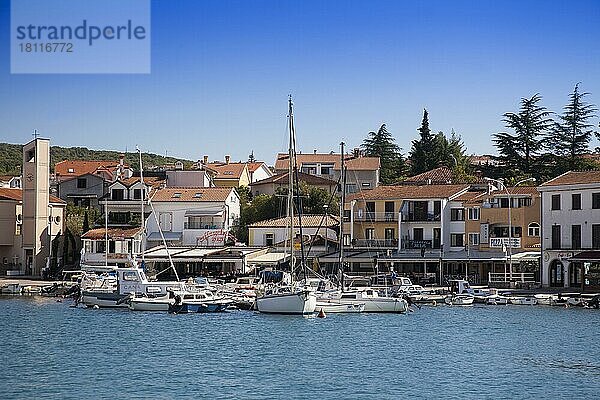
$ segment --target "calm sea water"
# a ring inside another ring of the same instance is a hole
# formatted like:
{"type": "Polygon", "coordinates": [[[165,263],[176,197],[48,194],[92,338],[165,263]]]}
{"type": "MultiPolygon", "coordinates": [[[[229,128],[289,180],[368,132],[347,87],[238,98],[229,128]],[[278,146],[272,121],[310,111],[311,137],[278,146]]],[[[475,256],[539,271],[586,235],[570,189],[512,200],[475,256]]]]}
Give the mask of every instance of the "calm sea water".
{"type": "Polygon", "coordinates": [[[159,398],[164,399],[199,398],[282,398],[286,399],[347,398],[598,398],[600,394],[600,312],[593,310],[522,306],[428,307],[406,315],[330,315],[324,319],[286,316],[270,316],[240,311],[209,315],[171,315],[164,313],[137,313],[124,310],[101,310],[69,308],[70,300],[59,304],[53,299],[20,297],[0,299],[1,337],[0,398],[81,399],[159,398]]]}

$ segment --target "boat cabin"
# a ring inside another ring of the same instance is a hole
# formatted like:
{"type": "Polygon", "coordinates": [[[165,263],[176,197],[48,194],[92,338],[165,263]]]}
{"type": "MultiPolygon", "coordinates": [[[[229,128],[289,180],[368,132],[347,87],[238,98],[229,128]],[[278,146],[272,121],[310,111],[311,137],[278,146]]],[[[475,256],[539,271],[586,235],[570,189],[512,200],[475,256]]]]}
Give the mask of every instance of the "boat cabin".
{"type": "Polygon", "coordinates": [[[449,283],[449,290],[451,293],[458,294],[473,294],[473,290],[470,286],[468,281],[464,280],[450,280],[449,283]]]}

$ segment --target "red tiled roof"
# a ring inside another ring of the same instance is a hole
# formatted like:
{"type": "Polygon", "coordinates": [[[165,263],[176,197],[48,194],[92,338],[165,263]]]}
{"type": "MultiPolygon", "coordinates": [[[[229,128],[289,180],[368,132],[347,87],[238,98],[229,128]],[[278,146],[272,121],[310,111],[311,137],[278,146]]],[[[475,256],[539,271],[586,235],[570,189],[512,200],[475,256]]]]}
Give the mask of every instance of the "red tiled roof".
{"type": "Polygon", "coordinates": [[[541,187],[551,186],[570,185],[583,184],[600,183],[600,171],[569,171],[550,180],[541,184],[541,187]]]}
{"type": "MultiPolygon", "coordinates": [[[[0,200],[9,200],[22,201],[22,189],[12,188],[0,188],[0,200]]],[[[50,203],[57,204],[66,204],[65,202],[56,196],[50,195],[49,197],[50,203]]]]}
{"type": "Polygon", "coordinates": [[[249,162],[247,163],[248,171],[252,173],[253,172],[254,172],[258,169],[263,165],[265,165],[267,168],[268,170],[268,166],[266,166],[266,163],[262,162],[249,162]]]}
{"type": "Polygon", "coordinates": [[[212,171],[216,174],[214,178],[217,179],[232,179],[239,180],[243,173],[246,168],[246,163],[235,162],[226,164],[224,163],[210,163],[205,166],[205,168],[212,171]]]}
{"type": "MultiPolygon", "coordinates": [[[[113,173],[109,170],[116,168],[119,164],[119,162],[111,161],[92,161],[70,160],[64,160],[56,163],[54,170],[57,177],[72,177],[81,176],[87,174],[92,174],[99,170],[104,170],[113,173]],[[69,172],[71,170],[74,172],[69,172]]],[[[127,168],[129,166],[123,165],[127,168]]]]}
{"type": "MultiPolygon", "coordinates": [[[[298,180],[304,182],[310,185],[325,185],[332,186],[338,184],[335,181],[317,176],[300,172],[298,171],[298,180]]],[[[273,176],[250,184],[250,186],[254,186],[258,185],[274,183],[281,184],[289,184],[289,178],[288,180],[289,172],[278,174],[273,176]]]]}
{"type": "MultiPolygon", "coordinates": [[[[165,180],[159,177],[144,177],[144,183],[150,186],[154,187],[158,187],[164,183],[165,183],[165,180]]],[[[120,182],[124,184],[125,186],[129,187],[136,183],[140,181],[140,177],[129,177],[131,178],[122,179],[120,182]]]]}
{"type": "Polygon", "coordinates": [[[82,237],[84,239],[89,239],[96,240],[105,238],[105,233],[107,233],[109,239],[124,239],[133,238],[141,232],[142,228],[138,227],[125,229],[123,228],[108,228],[108,231],[104,228],[100,228],[92,229],[83,234],[82,237]]]}
{"type": "Polygon", "coordinates": [[[230,188],[224,188],[212,187],[208,188],[168,187],[159,189],[156,191],[152,198],[152,202],[224,202],[229,196],[234,189],[230,188]]]}
{"type": "Polygon", "coordinates": [[[364,199],[365,200],[405,199],[432,199],[450,198],[463,192],[470,186],[462,183],[462,185],[384,185],[368,190],[353,194],[347,197],[347,201],[364,199]]]}
{"type": "MultiPolygon", "coordinates": [[[[333,227],[339,225],[339,220],[335,216],[329,215],[324,219],[324,215],[306,214],[308,215],[302,215],[301,219],[303,227],[312,227],[316,228],[320,226],[325,227],[333,227]],[[321,226],[322,219],[323,221],[321,226]]],[[[289,226],[289,217],[280,217],[282,218],[277,218],[260,221],[250,224],[249,227],[285,227],[289,226]]],[[[300,220],[297,215],[294,218],[294,226],[299,226],[300,220]]]]}
{"type": "Polygon", "coordinates": [[[453,179],[453,172],[450,168],[446,167],[439,167],[408,178],[403,182],[407,182],[438,183],[447,184],[452,183],[453,179]]]}
{"type": "MultiPolygon", "coordinates": [[[[299,167],[305,164],[321,163],[334,164],[333,168],[336,170],[340,170],[341,157],[340,154],[330,153],[323,154],[319,153],[318,154],[311,153],[307,154],[297,154],[296,157],[299,167]]],[[[380,161],[379,157],[355,157],[348,155],[345,158],[345,163],[348,170],[376,170],[380,168],[380,161]]],[[[286,153],[278,153],[275,165],[275,170],[287,170],[289,163],[289,155],[286,153]]]]}

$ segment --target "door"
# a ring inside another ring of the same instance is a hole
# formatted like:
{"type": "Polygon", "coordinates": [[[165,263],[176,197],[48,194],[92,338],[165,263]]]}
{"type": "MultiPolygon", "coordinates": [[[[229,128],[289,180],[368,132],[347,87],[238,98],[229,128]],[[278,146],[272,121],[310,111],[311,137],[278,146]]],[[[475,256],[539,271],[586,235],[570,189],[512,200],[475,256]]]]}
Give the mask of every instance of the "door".
{"type": "Polygon", "coordinates": [[[168,232],[172,231],[172,213],[160,213],[159,215],[160,225],[160,229],[164,232],[168,232]]]}
{"type": "Polygon", "coordinates": [[[441,246],[441,228],[433,228],[433,248],[439,249],[441,246]]]}

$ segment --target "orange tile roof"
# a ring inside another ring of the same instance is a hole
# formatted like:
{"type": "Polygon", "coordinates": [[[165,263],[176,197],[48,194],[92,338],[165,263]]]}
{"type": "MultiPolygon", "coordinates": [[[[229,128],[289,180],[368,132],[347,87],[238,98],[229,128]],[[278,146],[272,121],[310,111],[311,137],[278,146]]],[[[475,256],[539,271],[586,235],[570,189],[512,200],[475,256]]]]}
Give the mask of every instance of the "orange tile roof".
{"type": "MultiPolygon", "coordinates": [[[[119,164],[119,162],[111,161],[98,161],[100,160],[92,161],[70,160],[64,160],[57,163],[56,164],[54,169],[57,176],[64,177],[72,177],[81,176],[87,174],[92,174],[98,170],[108,170],[116,168],[119,164]],[[73,172],[69,172],[69,170],[73,170],[73,172]]],[[[129,166],[123,165],[127,168],[129,166]]]]}
{"type": "Polygon", "coordinates": [[[267,168],[268,170],[268,166],[266,166],[266,163],[262,162],[249,162],[247,163],[246,163],[248,167],[248,171],[250,172],[254,172],[258,169],[263,165],[265,165],[267,168]]]}
{"type": "Polygon", "coordinates": [[[477,199],[481,196],[486,194],[486,191],[474,190],[470,190],[452,199],[455,201],[470,202],[477,199]]]}
{"type": "MultiPolygon", "coordinates": [[[[301,220],[303,227],[312,227],[316,228],[320,226],[323,227],[333,227],[339,225],[339,220],[335,216],[329,215],[324,219],[324,215],[308,214],[302,216],[301,220]]],[[[249,225],[249,227],[289,227],[289,217],[282,217],[280,218],[275,218],[256,222],[249,225]]],[[[300,219],[296,215],[294,218],[294,225],[298,228],[300,219]]]]}
{"type": "Polygon", "coordinates": [[[109,239],[124,239],[133,238],[140,233],[141,233],[142,229],[138,227],[123,229],[125,228],[108,228],[108,231],[104,228],[100,228],[92,229],[83,234],[82,237],[84,239],[89,239],[96,240],[105,238],[105,233],[107,233],[109,239]]]}
{"type": "Polygon", "coordinates": [[[405,199],[433,199],[450,198],[456,195],[462,194],[462,192],[469,188],[469,185],[464,184],[460,185],[387,185],[379,186],[373,189],[368,190],[353,194],[347,197],[347,201],[364,199],[365,200],[405,199]]]}
{"type": "Polygon", "coordinates": [[[213,177],[216,179],[232,179],[239,180],[243,173],[246,168],[246,163],[235,162],[227,164],[223,163],[210,163],[206,165],[206,168],[217,174],[213,177]]]}
{"type": "Polygon", "coordinates": [[[208,188],[168,187],[159,189],[156,191],[152,198],[152,202],[224,202],[229,196],[234,189],[230,188],[224,188],[212,187],[208,188]]]}
{"type": "Polygon", "coordinates": [[[420,182],[427,183],[427,182],[448,184],[453,182],[453,172],[450,168],[446,167],[439,167],[408,178],[403,182],[420,182]]]}
{"type": "MultiPolygon", "coordinates": [[[[158,177],[144,177],[144,183],[150,186],[154,187],[158,187],[164,183],[165,183],[165,179],[158,177]]],[[[125,186],[129,187],[136,183],[140,181],[140,177],[129,177],[131,178],[122,179],[120,182],[124,184],[125,186]]]]}
{"type": "Polygon", "coordinates": [[[600,183],[600,171],[569,171],[561,175],[541,184],[541,187],[551,186],[570,185],[600,183]]]}
{"type": "MultiPolygon", "coordinates": [[[[340,154],[330,153],[323,154],[321,153],[310,153],[306,154],[297,154],[296,156],[299,167],[304,164],[321,163],[333,164],[335,170],[340,170],[341,157],[340,154]]],[[[376,170],[380,168],[380,161],[379,157],[359,157],[355,158],[348,154],[345,158],[345,163],[348,170],[376,170]]],[[[287,153],[278,153],[275,165],[275,170],[288,170],[289,158],[287,153]]]]}
{"type": "MultiPolygon", "coordinates": [[[[0,200],[9,200],[22,201],[22,189],[14,188],[0,188],[0,200]]],[[[66,204],[66,202],[56,196],[50,195],[49,197],[50,203],[57,204],[66,204]]]]}

